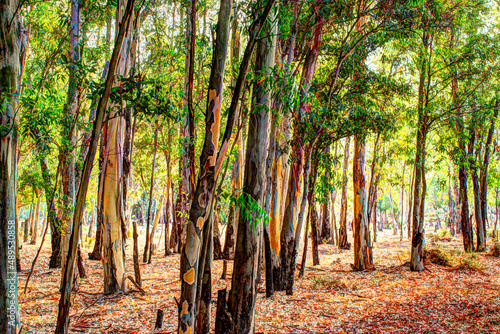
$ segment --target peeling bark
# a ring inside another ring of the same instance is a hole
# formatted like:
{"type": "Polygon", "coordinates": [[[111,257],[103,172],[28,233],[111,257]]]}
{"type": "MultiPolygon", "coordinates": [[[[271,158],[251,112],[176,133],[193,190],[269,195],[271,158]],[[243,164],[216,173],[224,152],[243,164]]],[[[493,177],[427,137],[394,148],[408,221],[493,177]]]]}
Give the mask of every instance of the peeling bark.
{"type": "Polygon", "coordinates": [[[341,249],[350,249],[350,244],[347,237],[347,183],[348,179],[347,172],[349,160],[350,137],[346,137],[344,152],[343,169],[342,185],[341,206],[339,228],[339,236],[338,247],[341,249]]]}
{"type": "Polygon", "coordinates": [[[18,245],[16,239],[16,203],[17,163],[16,154],[17,150],[18,122],[17,112],[20,81],[19,74],[21,73],[20,54],[22,43],[20,39],[22,26],[18,20],[17,10],[18,0],[1,0],[0,5],[0,53],[0,329],[1,333],[15,334],[19,332],[20,321],[17,297],[17,275],[15,254],[9,254],[9,249],[12,253],[12,242],[17,249],[18,245]]]}

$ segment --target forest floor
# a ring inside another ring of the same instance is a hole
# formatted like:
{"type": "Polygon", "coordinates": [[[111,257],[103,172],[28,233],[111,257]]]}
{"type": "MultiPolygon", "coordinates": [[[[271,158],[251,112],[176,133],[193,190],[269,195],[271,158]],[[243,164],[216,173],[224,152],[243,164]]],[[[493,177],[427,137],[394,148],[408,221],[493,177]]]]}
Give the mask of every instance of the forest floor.
{"type": "MultiPolygon", "coordinates": [[[[294,296],[287,296],[281,291],[269,299],[265,299],[265,282],[260,283],[256,309],[256,332],[267,333],[500,333],[500,259],[483,254],[463,254],[460,237],[445,241],[433,241],[428,235],[427,246],[440,248],[455,257],[451,267],[427,264],[427,270],[419,273],[411,272],[407,264],[410,249],[408,240],[401,241],[389,231],[379,234],[373,250],[376,270],[367,272],[352,272],[353,251],[339,250],[334,246],[322,243],[319,248],[321,265],[315,266],[308,260],[304,277],[296,279],[294,296]],[[467,264],[475,266],[477,270],[468,269],[467,264]]],[[[177,308],[174,298],[180,296],[179,254],[165,257],[162,245],[150,265],[141,265],[144,295],[134,291],[114,296],[102,296],[102,263],[84,258],[88,278],[79,281],[79,289],[72,297],[70,333],[171,333],[177,330],[177,308]],[[153,331],[157,309],[162,309],[165,314],[162,331],[153,331]]],[[[50,243],[48,236],[30,281],[27,294],[23,293],[26,280],[33,259],[39,247],[40,237],[37,245],[24,244],[21,253],[23,270],[18,277],[22,333],[50,333],[54,331],[58,308],[60,270],[48,270],[50,243]]],[[[229,264],[227,280],[220,280],[223,260],[214,261],[213,299],[217,299],[217,290],[230,286],[231,268],[229,264]]],[[[131,240],[127,248],[126,271],[133,276],[131,240]]],[[[215,302],[212,307],[212,329],[214,324],[215,302]]],[[[130,291],[136,288],[127,280],[130,291]]],[[[85,254],[91,250],[87,247],[82,250],[85,254]]]]}

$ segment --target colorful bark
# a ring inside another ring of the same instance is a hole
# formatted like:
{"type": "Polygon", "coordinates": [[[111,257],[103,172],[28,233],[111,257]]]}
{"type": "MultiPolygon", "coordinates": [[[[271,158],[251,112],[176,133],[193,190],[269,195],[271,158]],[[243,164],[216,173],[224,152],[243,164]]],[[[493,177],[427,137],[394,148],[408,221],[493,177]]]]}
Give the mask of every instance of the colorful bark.
{"type": "MultiPolygon", "coordinates": [[[[481,192],[479,180],[479,176],[477,170],[477,161],[479,157],[474,151],[475,149],[475,142],[477,135],[475,129],[471,129],[468,154],[469,158],[468,164],[471,172],[471,176],[473,187],[473,192],[474,214],[475,219],[476,223],[476,228],[477,244],[476,251],[483,252],[486,248],[486,230],[485,217],[483,217],[481,207],[481,198],[480,200],[481,192]],[[476,159],[474,159],[474,155],[476,155],[476,159]]],[[[473,115],[472,119],[473,123],[475,121],[475,117],[473,115]]]]}
{"type": "Polygon", "coordinates": [[[339,228],[339,236],[338,247],[341,249],[350,249],[350,244],[347,237],[347,180],[348,182],[347,172],[349,160],[350,137],[346,137],[344,152],[343,169],[342,183],[341,206],[339,228]]]}
{"type": "Polygon", "coordinates": [[[18,247],[16,239],[16,196],[17,162],[16,156],[17,148],[18,122],[17,114],[21,67],[20,62],[20,50],[21,46],[20,35],[21,25],[18,20],[17,9],[19,4],[17,0],[0,0],[0,55],[0,333],[18,333],[20,322],[17,297],[16,247],[18,247]]]}
{"type": "Polygon", "coordinates": [[[232,0],[221,0],[216,31],[216,43],[213,55],[208,89],[205,136],[203,148],[200,158],[200,171],[195,192],[191,206],[187,226],[186,243],[182,250],[181,259],[181,296],[179,304],[179,325],[178,330],[180,334],[194,332],[196,313],[197,276],[200,269],[199,264],[203,228],[205,224],[205,216],[211,197],[214,186],[221,111],[223,79],[228,45],[230,16],[232,0]]]}
{"type": "Polygon", "coordinates": [[[71,288],[73,285],[73,274],[75,258],[76,258],[79,239],[77,231],[79,231],[82,223],[85,202],[92,168],[98,145],[100,130],[103,124],[104,115],[108,103],[114,77],[125,33],[130,24],[130,17],[132,16],[135,0],[129,0],[123,15],[123,24],[119,28],[112,57],[110,63],[110,69],[106,81],[103,93],[98,105],[89,147],[90,149],[85,160],[82,173],[82,180],[78,192],[73,219],[74,224],[70,239],[70,246],[67,259],[66,261],[67,265],[64,269],[61,286],[61,295],[55,332],[58,333],[68,333],[69,327],[69,312],[71,300],[71,288]]]}
{"type": "Polygon", "coordinates": [[[418,103],[417,107],[418,113],[417,133],[416,140],[415,175],[413,194],[412,225],[412,237],[410,267],[410,271],[421,271],[425,269],[423,262],[423,247],[425,242],[424,227],[424,214],[426,190],[425,167],[426,141],[428,132],[427,115],[426,110],[428,101],[425,94],[428,65],[429,59],[428,53],[430,46],[430,35],[424,31],[422,38],[422,49],[420,58],[418,98],[418,103]]]}
{"type": "Polygon", "coordinates": [[[191,0],[186,7],[187,12],[186,39],[186,51],[185,66],[186,70],[184,83],[185,105],[186,114],[182,130],[183,149],[182,154],[182,174],[181,211],[180,220],[182,228],[180,241],[183,242],[185,234],[185,228],[189,211],[195,188],[195,165],[194,118],[193,95],[194,73],[195,52],[196,32],[196,24],[197,0],[191,0]]]}
{"type": "MultiPolygon", "coordinates": [[[[254,84],[253,104],[249,120],[248,135],[246,149],[244,180],[242,195],[245,200],[245,209],[249,215],[240,215],[238,224],[233,273],[228,309],[232,316],[236,331],[240,333],[251,333],[255,331],[254,315],[255,311],[255,303],[257,295],[257,279],[260,262],[259,254],[262,240],[261,236],[264,217],[255,207],[263,208],[266,185],[266,160],[268,148],[268,133],[270,117],[269,107],[270,103],[270,98],[267,80],[260,80],[254,84]]],[[[255,73],[259,76],[268,77],[274,62],[275,47],[274,38],[262,38],[257,42],[255,73]]],[[[273,20],[269,18],[262,32],[263,36],[272,31],[271,24],[273,20]]]]}
{"type": "MultiPolygon", "coordinates": [[[[101,172],[103,182],[102,186],[103,192],[101,207],[102,211],[102,242],[102,258],[104,273],[104,293],[114,293],[126,290],[125,279],[125,259],[126,219],[126,193],[127,179],[130,166],[128,166],[130,149],[130,143],[126,143],[127,128],[130,129],[130,120],[125,116],[129,113],[123,113],[126,105],[122,99],[118,102],[113,102],[109,104],[110,112],[109,118],[105,125],[104,145],[106,149],[105,163],[101,172]]],[[[127,27],[121,49],[115,74],[127,77],[133,63],[133,51],[134,35],[136,26],[131,22],[127,27]]],[[[119,0],[116,16],[116,28],[124,23],[125,17],[126,0],[119,0]]],[[[119,86],[120,82],[115,78],[114,86],[119,86]]],[[[136,23],[140,14],[136,13],[134,19],[136,23]]]]}
{"type": "Polygon", "coordinates": [[[290,174],[285,206],[281,236],[280,264],[281,268],[281,279],[283,286],[287,286],[287,293],[293,293],[293,282],[294,278],[292,275],[295,269],[295,260],[293,256],[296,247],[297,225],[297,217],[299,210],[299,200],[302,184],[302,176],[304,165],[304,155],[305,145],[300,128],[300,124],[309,107],[307,97],[310,85],[314,75],[318,55],[321,43],[322,32],[324,24],[324,19],[321,15],[317,14],[315,18],[316,23],[312,41],[305,58],[301,83],[300,86],[300,101],[298,109],[295,113],[296,117],[293,138],[293,143],[291,149],[292,159],[292,163],[290,167],[290,174]]]}
{"type": "Polygon", "coordinates": [[[70,34],[70,51],[69,80],[67,96],[63,121],[63,131],[62,135],[64,139],[60,154],[60,159],[62,159],[62,170],[61,174],[62,188],[62,211],[61,220],[62,224],[61,257],[61,264],[63,269],[66,264],[65,262],[69,247],[69,240],[73,227],[73,223],[72,219],[75,195],[75,160],[73,152],[76,145],[75,124],[79,106],[78,95],[79,77],[78,68],[80,60],[80,0],[71,0],[71,22],[69,34],[70,34]]]}
{"type": "Polygon", "coordinates": [[[151,170],[150,186],[149,193],[149,199],[148,210],[146,219],[146,238],[143,255],[143,261],[144,263],[148,262],[148,252],[150,249],[151,240],[150,235],[150,227],[152,216],[153,195],[155,180],[156,159],[158,144],[158,119],[156,119],[154,126],[154,145],[153,158],[151,170]]]}
{"type": "MultiPolygon", "coordinates": [[[[483,220],[481,229],[485,232],[484,239],[484,249],[486,249],[486,241],[487,239],[486,234],[487,208],[487,198],[488,194],[487,190],[488,184],[488,172],[490,156],[490,147],[492,143],[493,139],[493,135],[495,131],[495,125],[498,115],[498,107],[499,109],[498,101],[495,102],[494,111],[491,120],[490,127],[488,131],[487,138],[485,144],[484,152],[484,156],[480,173],[480,188],[479,192],[480,202],[480,210],[483,220]]],[[[479,248],[479,241],[478,243],[478,250],[479,248]]]]}
{"type": "Polygon", "coordinates": [[[354,251],[354,270],[359,271],[369,270],[374,269],[372,249],[367,210],[368,210],[366,191],[366,184],[364,172],[365,164],[365,143],[363,138],[355,135],[354,144],[353,169],[353,184],[354,206],[353,229],[354,241],[353,245],[354,251]]]}

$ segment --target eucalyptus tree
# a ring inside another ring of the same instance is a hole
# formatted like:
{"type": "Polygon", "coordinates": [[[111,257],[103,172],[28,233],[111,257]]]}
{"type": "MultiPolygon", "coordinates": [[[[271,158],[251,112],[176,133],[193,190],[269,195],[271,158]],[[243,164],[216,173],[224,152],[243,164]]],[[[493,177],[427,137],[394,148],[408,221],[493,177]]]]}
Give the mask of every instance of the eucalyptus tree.
{"type": "Polygon", "coordinates": [[[22,69],[21,64],[21,56],[23,45],[23,27],[19,18],[19,9],[20,3],[16,0],[5,0],[0,2],[0,29],[2,38],[0,42],[0,156],[0,299],[0,330],[4,333],[18,333],[20,322],[17,298],[17,277],[15,251],[12,247],[17,247],[16,236],[16,197],[17,167],[18,101],[22,69]]]}
{"type": "MultiPolygon", "coordinates": [[[[107,107],[114,77],[120,55],[125,34],[131,22],[131,17],[133,16],[135,0],[129,0],[126,5],[123,12],[123,16],[120,20],[122,23],[119,27],[110,63],[110,66],[103,93],[98,105],[88,152],[83,166],[82,177],[78,191],[74,213],[73,224],[74,224],[70,239],[70,246],[61,284],[61,297],[59,301],[59,308],[55,333],[67,333],[69,329],[69,312],[71,301],[71,292],[73,284],[73,273],[79,240],[79,231],[82,223],[85,200],[87,193],[91,171],[96,152],[101,129],[103,122],[105,111],[107,107]]],[[[116,287],[117,280],[110,279],[111,287],[116,287]]],[[[120,236],[120,232],[118,232],[118,237],[120,236]]]]}

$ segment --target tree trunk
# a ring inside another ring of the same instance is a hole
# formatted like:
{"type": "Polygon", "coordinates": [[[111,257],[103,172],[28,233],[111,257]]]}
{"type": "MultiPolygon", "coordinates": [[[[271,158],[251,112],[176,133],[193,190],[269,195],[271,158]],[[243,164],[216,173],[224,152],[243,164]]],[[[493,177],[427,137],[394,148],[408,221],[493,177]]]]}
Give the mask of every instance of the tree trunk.
{"type": "Polygon", "coordinates": [[[21,68],[20,61],[20,42],[22,26],[18,19],[17,10],[18,0],[2,0],[0,4],[0,51],[0,180],[0,309],[0,332],[10,334],[18,333],[20,324],[17,291],[16,248],[20,246],[16,241],[16,211],[17,155],[18,117],[16,117],[18,109],[18,99],[21,68]]]}
{"type": "Polygon", "coordinates": [[[354,214],[353,225],[354,234],[354,270],[359,271],[370,270],[374,268],[370,233],[367,219],[367,208],[366,185],[364,172],[365,158],[365,144],[363,139],[355,135],[354,146],[353,169],[354,214]]]}
{"type": "Polygon", "coordinates": [[[400,230],[400,241],[404,240],[403,239],[403,230],[404,210],[404,169],[402,179],[400,197],[400,214],[398,214],[399,228],[400,230]],[[402,218],[399,219],[399,216],[400,217],[402,218]]]}
{"type": "Polygon", "coordinates": [[[309,210],[307,220],[306,227],[304,235],[304,242],[302,260],[299,273],[299,277],[303,277],[305,272],[305,268],[307,260],[308,247],[309,231],[309,227],[311,223],[311,210],[309,210]]]}
{"type": "Polygon", "coordinates": [[[418,114],[417,132],[416,141],[415,174],[413,200],[412,219],[412,238],[410,268],[411,271],[420,271],[424,270],[423,255],[423,247],[425,242],[424,223],[425,202],[426,190],[425,167],[426,143],[428,130],[427,117],[427,94],[425,94],[426,80],[428,76],[428,52],[431,47],[431,36],[425,31],[422,37],[423,50],[421,57],[421,65],[419,72],[418,105],[417,104],[418,114]]]}
{"type": "Polygon", "coordinates": [[[59,303],[58,315],[55,333],[68,333],[69,325],[69,311],[71,299],[71,288],[73,285],[73,271],[78,245],[79,238],[78,233],[80,229],[89,182],[90,177],[98,143],[100,130],[102,126],[105,111],[107,107],[116,68],[126,29],[130,24],[130,18],[133,12],[134,0],[129,0],[123,14],[123,24],[119,26],[119,31],[116,39],[112,57],[110,63],[110,69],[106,81],[103,94],[99,102],[94,123],[92,135],[90,143],[90,150],[85,160],[82,175],[82,180],[78,192],[74,213],[73,223],[74,224],[70,239],[70,246],[62,280],[61,287],[61,297],[59,303]]]}
{"type": "MultiPolygon", "coordinates": [[[[268,134],[270,115],[268,111],[270,105],[269,84],[265,81],[254,84],[254,103],[249,120],[248,135],[246,151],[243,193],[246,202],[244,210],[249,214],[240,215],[238,225],[232,281],[229,299],[229,310],[238,333],[254,333],[254,325],[255,303],[257,295],[257,274],[260,263],[259,259],[262,228],[264,216],[261,211],[264,206],[264,198],[266,186],[265,166],[268,144],[268,134]],[[255,208],[260,206],[260,210],[255,208]]],[[[271,39],[263,38],[257,43],[255,73],[268,77],[274,61],[275,46],[271,39]]],[[[268,22],[262,34],[273,30],[268,22]]]]}
{"type": "Polygon", "coordinates": [[[150,238],[150,226],[152,210],[153,195],[155,179],[154,177],[156,165],[156,156],[158,144],[158,119],[155,120],[154,141],[154,148],[152,166],[151,176],[150,180],[149,201],[147,218],[146,225],[146,240],[144,248],[143,257],[143,263],[148,262],[148,252],[151,246],[150,245],[152,242],[150,238]]]}
{"type": "Polygon", "coordinates": [[[182,247],[181,260],[181,296],[179,304],[179,333],[194,332],[197,306],[196,301],[200,256],[201,239],[210,237],[201,233],[205,224],[206,209],[210,202],[211,196],[215,181],[214,175],[216,164],[219,133],[223,78],[226,59],[229,33],[229,25],[232,0],[221,0],[216,31],[216,43],[212,59],[212,64],[208,90],[206,118],[205,139],[200,159],[200,171],[195,194],[190,209],[186,239],[186,247],[182,247]]]}
{"type": "Polygon", "coordinates": [[[450,230],[452,236],[456,235],[455,234],[455,202],[453,196],[452,190],[451,175],[451,158],[449,158],[448,161],[448,215],[447,226],[450,230]]]}
{"type": "MultiPolygon", "coordinates": [[[[212,230],[213,238],[213,258],[214,260],[218,260],[223,259],[222,252],[222,247],[220,239],[219,224],[220,207],[218,207],[214,210],[213,227],[213,232],[212,230]]],[[[218,206],[217,204],[216,202],[216,206],[218,206]]]]}
{"type": "Polygon", "coordinates": [[[155,248],[154,239],[157,227],[158,227],[159,219],[162,212],[163,204],[163,199],[159,199],[161,200],[157,203],[155,216],[154,217],[153,224],[150,232],[149,243],[149,250],[147,262],[149,264],[151,264],[152,255],[155,253],[155,248]]]}
{"type": "Polygon", "coordinates": [[[341,249],[350,249],[350,243],[348,243],[347,232],[347,183],[348,179],[347,172],[349,160],[350,137],[347,137],[345,143],[344,155],[343,166],[342,189],[341,202],[341,206],[339,228],[339,238],[338,247],[341,249]]]}
{"type": "Polygon", "coordinates": [[[497,188],[495,188],[495,194],[496,192],[495,201],[495,221],[493,233],[493,239],[498,239],[498,233],[497,229],[498,225],[498,217],[499,199],[499,189],[497,188]]]}
{"type": "Polygon", "coordinates": [[[31,241],[30,240],[30,244],[35,245],[37,241],[38,230],[39,226],[39,217],[40,207],[41,195],[40,195],[37,190],[37,202],[36,209],[34,217],[34,222],[31,241]]]}
{"type": "Polygon", "coordinates": [[[196,279],[200,255],[201,232],[205,223],[207,207],[210,202],[216,179],[228,150],[234,124],[237,117],[236,112],[253,50],[261,29],[272,7],[274,0],[269,1],[259,17],[249,27],[250,37],[240,67],[228,113],[226,126],[218,154],[217,149],[218,145],[223,76],[227,50],[231,1],[222,0],[216,32],[216,43],[213,56],[208,90],[205,139],[202,152],[200,156],[200,171],[194,198],[190,211],[187,229],[186,242],[187,246],[183,248],[181,256],[181,297],[179,305],[179,332],[192,331],[195,319],[197,283],[196,279]]]}
{"type": "MultiPolygon", "coordinates": [[[[328,207],[329,205],[329,197],[328,195],[325,202],[321,204],[321,228],[320,233],[321,239],[323,239],[331,243],[331,239],[333,239],[330,223],[330,212],[328,207]]],[[[330,178],[330,174],[328,168],[326,168],[325,171],[325,180],[329,180],[330,178]]],[[[325,154],[328,158],[330,155],[330,150],[328,146],[326,150],[325,148],[325,154]]]]}
{"type": "MultiPolygon", "coordinates": [[[[480,195],[481,197],[481,191],[479,181],[479,177],[477,171],[476,159],[472,158],[475,154],[474,152],[476,133],[475,129],[472,129],[470,134],[469,151],[469,159],[468,163],[471,171],[471,175],[473,186],[474,212],[475,219],[476,223],[476,227],[477,243],[476,251],[481,252],[486,251],[486,230],[485,217],[483,217],[481,207],[480,208],[481,202],[480,195]]],[[[473,115],[473,121],[475,118],[473,115]]]]}
{"type": "Polygon", "coordinates": [[[313,265],[320,265],[320,262],[318,248],[318,229],[317,225],[318,217],[317,212],[314,206],[314,202],[313,198],[311,198],[311,202],[309,202],[311,212],[310,216],[311,222],[312,247],[312,251],[313,265]]]}
{"type": "Polygon", "coordinates": [[[30,220],[31,222],[33,214],[34,208],[34,204],[32,199],[32,202],[29,208],[29,214],[23,224],[23,243],[27,243],[28,242],[29,230],[30,220]]]}
{"type": "Polygon", "coordinates": [[[179,242],[182,244],[185,239],[185,229],[190,208],[190,204],[193,198],[195,185],[195,143],[194,124],[195,120],[193,102],[194,67],[195,59],[196,31],[196,24],[197,0],[192,0],[187,2],[186,11],[187,16],[186,35],[186,50],[185,65],[186,71],[184,85],[184,90],[186,99],[185,104],[186,115],[182,129],[183,148],[182,155],[182,177],[180,187],[182,186],[181,197],[181,214],[179,218],[181,229],[179,232],[180,237],[179,242]]]}
{"type": "MultiPolygon", "coordinates": [[[[170,242],[170,234],[169,223],[171,215],[171,195],[172,183],[170,175],[170,169],[167,173],[166,198],[166,203],[164,209],[164,225],[165,233],[164,238],[165,252],[165,256],[171,255],[170,242]]],[[[170,154],[168,154],[167,165],[170,165],[170,154]]]]}
{"type": "Polygon", "coordinates": [[[377,199],[378,186],[379,185],[375,184],[374,195],[374,200],[375,202],[372,207],[372,214],[371,214],[373,229],[373,241],[374,243],[377,242],[377,231],[378,227],[377,216],[377,207],[376,209],[377,199]]]}
{"type": "MultiPolygon", "coordinates": [[[[231,183],[234,197],[237,197],[242,186],[243,160],[243,151],[242,136],[238,130],[234,134],[234,140],[236,141],[232,169],[232,174],[231,183]]],[[[227,260],[232,260],[234,257],[234,249],[237,223],[239,220],[239,216],[240,208],[238,203],[234,206],[230,207],[224,245],[223,258],[227,260]]],[[[240,35],[238,25],[238,6],[237,4],[232,8],[234,9],[232,25],[231,42],[230,54],[232,69],[232,83],[235,83],[237,75],[237,66],[240,56],[240,35]]]]}
{"type": "Polygon", "coordinates": [[[134,265],[135,281],[138,285],[142,287],[142,283],[140,270],[139,257],[138,242],[137,223],[135,219],[132,221],[133,227],[133,261],[134,265]]]}
{"type": "Polygon", "coordinates": [[[324,19],[321,15],[316,14],[313,42],[307,53],[304,61],[302,78],[300,86],[300,103],[295,113],[297,118],[295,122],[293,140],[291,149],[292,155],[292,162],[290,168],[290,175],[286,198],[281,235],[280,266],[281,264],[281,280],[288,294],[293,294],[293,289],[296,251],[297,239],[297,231],[302,228],[296,218],[299,211],[299,200],[302,183],[302,177],[304,166],[305,143],[303,141],[300,124],[305,114],[309,107],[307,100],[308,91],[315,72],[316,63],[320,48],[324,19]]]}
{"type": "MultiPolygon", "coordinates": [[[[468,252],[474,251],[474,245],[472,227],[469,216],[469,207],[467,189],[467,167],[466,167],[468,158],[465,144],[464,121],[464,117],[462,109],[459,105],[460,101],[458,101],[458,79],[456,73],[452,79],[451,85],[452,87],[452,95],[453,103],[457,108],[456,128],[459,138],[459,142],[458,144],[461,155],[459,165],[459,181],[460,187],[459,192],[461,209],[460,216],[462,234],[463,238],[464,250],[468,252]]],[[[452,34],[451,39],[452,45],[457,42],[458,38],[452,34]]]]}
{"type": "Polygon", "coordinates": [[[339,242],[339,238],[337,224],[335,211],[336,193],[337,193],[335,190],[334,192],[330,194],[331,200],[331,209],[333,222],[333,226],[332,226],[334,233],[333,232],[334,238],[334,240],[332,240],[332,244],[337,245],[338,247],[339,242]]]}
{"type": "Polygon", "coordinates": [[[393,231],[393,235],[397,235],[397,226],[398,216],[396,216],[393,203],[392,194],[392,187],[390,187],[389,190],[389,196],[391,209],[393,224],[392,222],[393,231]]]}
{"type": "Polygon", "coordinates": [[[483,220],[483,225],[482,229],[485,231],[484,248],[486,250],[486,240],[487,242],[486,233],[486,228],[485,223],[487,220],[487,202],[488,172],[490,156],[490,147],[493,139],[493,135],[495,130],[495,123],[498,116],[498,101],[496,101],[494,109],[494,114],[492,118],[485,145],[485,149],[482,167],[480,171],[481,172],[480,179],[480,203],[481,213],[483,220]]]}
{"type": "Polygon", "coordinates": [[[410,183],[409,195],[408,202],[408,210],[407,229],[407,233],[408,239],[411,239],[412,228],[413,216],[413,207],[414,203],[413,198],[414,189],[416,174],[416,165],[414,165],[413,171],[410,183]]]}
{"type": "Polygon", "coordinates": [[[69,248],[69,241],[71,233],[73,229],[73,223],[72,219],[75,196],[75,160],[73,152],[76,145],[75,125],[78,115],[79,102],[78,99],[78,88],[79,84],[78,65],[80,61],[80,0],[71,0],[70,49],[69,80],[67,98],[64,112],[62,137],[64,138],[59,157],[62,161],[61,165],[62,199],[62,214],[61,219],[63,231],[62,235],[61,262],[62,274],[66,265],[66,260],[69,248]]]}

